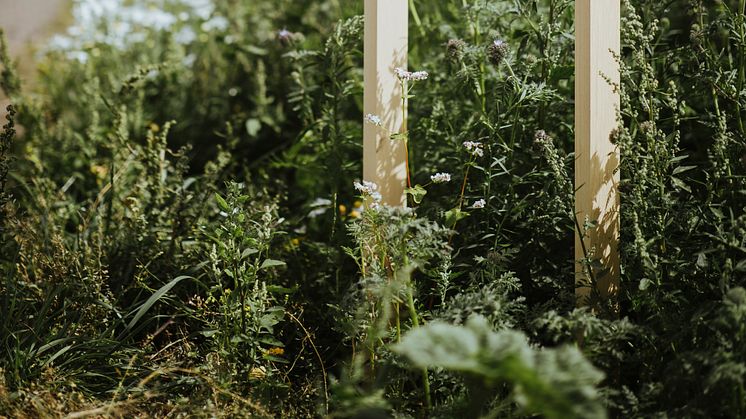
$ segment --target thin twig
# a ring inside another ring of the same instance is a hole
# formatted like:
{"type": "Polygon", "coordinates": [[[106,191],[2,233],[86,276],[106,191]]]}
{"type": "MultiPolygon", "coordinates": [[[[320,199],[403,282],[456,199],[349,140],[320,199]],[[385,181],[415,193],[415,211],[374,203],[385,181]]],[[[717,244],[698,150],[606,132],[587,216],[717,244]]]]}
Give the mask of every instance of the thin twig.
{"type": "Polygon", "coordinates": [[[325,405],[325,409],[328,414],[329,408],[329,399],[328,392],[327,375],[325,366],[322,358],[310,334],[303,324],[291,312],[287,312],[288,316],[298,324],[302,329],[306,335],[310,344],[312,347],[319,361],[322,370],[322,374],[324,386],[325,405]]]}

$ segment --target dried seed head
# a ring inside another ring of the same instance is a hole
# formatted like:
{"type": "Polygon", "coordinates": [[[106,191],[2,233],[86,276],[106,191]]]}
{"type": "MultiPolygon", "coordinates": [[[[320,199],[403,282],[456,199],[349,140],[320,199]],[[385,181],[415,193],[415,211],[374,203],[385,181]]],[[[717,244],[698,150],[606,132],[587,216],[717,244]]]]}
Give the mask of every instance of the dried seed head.
{"type": "Polygon", "coordinates": [[[690,37],[690,41],[693,45],[698,46],[702,46],[704,38],[704,33],[700,25],[695,23],[691,27],[689,37],[690,37]]]}
{"type": "Polygon", "coordinates": [[[534,141],[537,142],[544,142],[551,141],[551,137],[543,130],[538,130],[535,132],[534,141]]]}
{"type": "Polygon", "coordinates": [[[534,137],[533,147],[535,151],[540,151],[545,148],[547,144],[551,143],[552,139],[544,130],[536,130],[534,137]]]}
{"type": "Polygon", "coordinates": [[[459,39],[450,39],[446,45],[447,55],[449,59],[456,62],[461,60],[463,57],[466,44],[463,40],[459,39]]]}
{"type": "Polygon", "coordinates": [[[655,123],[652,121],[645,121],[640,124],[640,129],[641,133],[653,135],[655,133],[656,129],[655,123]]]}
{"type": "Polygon", "coordinates": [[[510,50],[509,45],[504,41],[499,39],[495,39],[487,48],[488,58],[491,63],[496,66],[502,63],[507,56],[510,50]]]}

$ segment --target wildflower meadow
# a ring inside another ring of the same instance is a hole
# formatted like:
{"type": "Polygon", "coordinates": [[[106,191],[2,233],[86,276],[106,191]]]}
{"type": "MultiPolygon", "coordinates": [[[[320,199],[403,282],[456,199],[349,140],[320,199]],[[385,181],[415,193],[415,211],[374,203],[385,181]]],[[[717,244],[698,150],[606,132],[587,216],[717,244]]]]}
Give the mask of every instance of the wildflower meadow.
{"type": "Polygon", "coordinates": [[[576,265],[586,266],[581,280],[594,287],[605,274],[598,249],[587,248],[581,261],[574,254],[575,235],[591,235],[600,228],[597,218],[576,216],[575,139],[575,0],[409,0],[409,49],[406,67],[391,68],[404,105],[395,116],[364,111],[364,1],[354,0],[72,0],[67,24],[35,49],[35,73],[22,76],[0,33],[0,87],[8,103],[0,136],[0,418],[164,417],[339,418],[746,418],[746,0],[621,0],[620,83],[609,82],[620,99],[612,142],[619,152],[619,291],[612,295],[595,292],[578,301],[576,265]],[[363,176],[364,129],[402,147],[406,206],[386,205],[385,186],[363,176]],[[403,129],[390,132],[389,119],[404,120],[403,129]]]}

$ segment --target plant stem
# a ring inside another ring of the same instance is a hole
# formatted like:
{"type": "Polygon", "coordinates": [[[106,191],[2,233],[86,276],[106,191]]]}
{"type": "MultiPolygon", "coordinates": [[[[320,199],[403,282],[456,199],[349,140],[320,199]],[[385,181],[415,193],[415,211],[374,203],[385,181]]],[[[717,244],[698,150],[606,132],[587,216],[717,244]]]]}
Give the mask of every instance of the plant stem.
{"type": "Polygon", "coordinates": [[[412,187],[410,173],[409,160],[408,139],[404,139],[405,149],[405,167],[407,178],[407,187],[410,188],[412,187]]]}
{"type": "Polygon", "coordinates": [[[420,18],[415,5],[414,0],[409,0],[409,8],[412,15],[414,21],[416,25],[419,30],[420,34],[425,38],[426,34],[420,18]]]}
{"type": "MultiPolygon", "coordinates": [[[[413,295],[413,291],[409,290],[407,294],[407,304],[410,316],[412,320],[412,328],[419,328],[419,321],[418,314],[414,302],[413,295]]],[[[431,410],[432,404],[431,396],[430,391],[430,385],[428,373],[426,368],[422,370],[422,377],[425,399],[426,407],[428,411],[431,410]]]]}
{"type": "Polygon", "coordinates": [[[471,165],[471,160],[467,165],[461,189],[459,198],[458,207],[460,210],[463,206],[463,202],[465,194],[465,190],[467,183],[470,169],[471,165]]]}

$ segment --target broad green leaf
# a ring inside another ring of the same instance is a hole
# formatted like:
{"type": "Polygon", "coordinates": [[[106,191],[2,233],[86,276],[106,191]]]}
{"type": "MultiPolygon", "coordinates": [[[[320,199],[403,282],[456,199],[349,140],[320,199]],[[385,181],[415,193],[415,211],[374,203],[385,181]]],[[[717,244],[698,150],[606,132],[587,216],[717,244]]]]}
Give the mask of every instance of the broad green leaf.
{"type": "Polygon", "coordinates": [[[412,195],[412,197],[415,203],[419,204],[427,193],[426,189],[420,185],[415,185],[414,187],[405,189],[405,192],[410,195],[412,195]]]}
{"type": "Polygon", "coordinates": [[[461,209],[457,207],[450,210],[445,213],[445,222],[446,226],[453,227],[459,221],[469,216],[469,214],[461,210],[461,209]]]}
{"type": "Polygon", "coordinates": [[[267,259],[261,264],[260,269],[264,269],[272,267],[283,266],[287,265],[286,264],[286,263],[282,261],[271,259],[267,259]]]}

